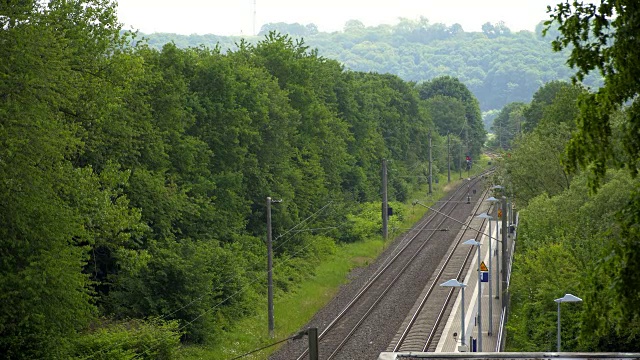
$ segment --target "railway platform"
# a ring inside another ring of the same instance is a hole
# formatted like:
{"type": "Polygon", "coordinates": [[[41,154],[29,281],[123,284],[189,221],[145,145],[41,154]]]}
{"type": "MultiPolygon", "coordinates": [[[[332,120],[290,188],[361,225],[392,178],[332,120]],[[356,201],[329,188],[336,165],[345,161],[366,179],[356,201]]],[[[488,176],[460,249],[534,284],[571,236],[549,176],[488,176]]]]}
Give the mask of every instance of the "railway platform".
{"type": "MultiPolygon", "coordinates": [[[[465,342],[461,338],[460,319],[461,315],[460,306],[461,296],[459,292],[435,352],[476,352],[500,352],[503,338],[503,320],[506,309],[503,309],[503,295],[500,286],[500,278],[496,279],[494,268],[488,268],[491,282],[481,282],[481,289],[482,349],[478,349],[478,328],[477,324],[478,304],[477,298],[478,294],[478,271],[477,256],[474,256],[463,283],[467,285],[465,292],[465,342]],[[498,291],[496,291],[495,280],[499,281],[498,291]],[[489,286],[492,286],[492,295],[489,294],[489,286]],[[491,318],[489,309],[491,303],[491,318]]],[[[493,221],[491,225],[493,228],[491,232],[494,236],[498,233],[498,239],[491,239],[493,254],[489,254],[488,237],[483,235],[480,248],[482,262],[489,265],[489,257],[492,256],[492,267],[496,267],[497,263],[501,261],[500,242],[497,240],[501,238],[501,221],[493,221]]],[[[488,225],[483,233],[489,234],[488,225]]],[[[511,237],[507,238],[512,241],[511,237]]]]}
{"type": "MultiPolygon", "coordinates": [[[[511,260],[515,243],[516,232],[509,233],[507,239],[507,250],[508,264],[507,269],[500,269],[496,267],[501,263],[502,221],[491,221],[491,233],[487,223],[482,230],[484,234],[480,241],[480,261],[486,265],[491,281],[481,282],[481,290],[482,348],[478,350],[478,323],[477,319],[478,311],[478,257],[475,251],[463,281],[465,285],[464,308],[465,337],[464,342],[461,335],[461,319],[462,313],[460,305],[462,299],[461,292],[457,289],[457,295],[439,341],[436,348],[435,353],[465,353],[469,356],[473,356],[472,352],[493,353],[499,352],[503,349],[504,333],[504,320],[506,316],[506,310],[503,306],[503,295],[501,279],[503,270],[510,276],[511,260]],[[489,241],[491,241],[491,254],[489,250],[489,241]],[[493,234],[490,240],[488,233],[493,234]],[[496,279],[499,283],[496,290],[496,279]],[[500,274],[496,274],[496,270],[500,270],[500,274]],[[489,316],[491,305],[491,317],[489,316]],[[490,286],[492,291],[488,291],[490,286]]],[[[402,352],[384,352],[379,355],[378,360],[388,360],[429,354],[433,355],[434,353],[402,352]]],[[[482,205],[479,212],[485,212],[490,210],[489,205],[482,205]]],[[[479,220],[472,222],[472,226],[483,223],[479,220]]]]}

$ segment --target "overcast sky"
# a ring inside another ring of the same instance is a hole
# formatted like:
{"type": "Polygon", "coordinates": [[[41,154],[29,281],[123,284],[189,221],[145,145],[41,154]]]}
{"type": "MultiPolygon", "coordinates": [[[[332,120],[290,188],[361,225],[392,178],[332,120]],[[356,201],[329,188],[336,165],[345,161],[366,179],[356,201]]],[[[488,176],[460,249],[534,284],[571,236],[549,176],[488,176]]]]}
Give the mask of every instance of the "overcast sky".
{"type": "Polygon", "coordinates": [[[432,23],[444,23],[448,25],[460,23],[465,31],[479,31],[482,23],[504,21],[512,31],[525,29],[533,31],[539,21],[548,19],[545,6],[559,2],[558,0],[367,0],[185,0],[119,0],[118,12],[120,21],[128,30],[132,27],[145,33],[166,32],[185,34],[252,35],[255,3],[255,31],[258,32],[263,24],[273,22],[300,23],[304,25],[311,23],[316,24],[321,32],[341,31],[347,20],[353,19],[362,21],[367,27],[382,24],[395,24],[400,17],[416,19],[423,15],[432,23]]]}

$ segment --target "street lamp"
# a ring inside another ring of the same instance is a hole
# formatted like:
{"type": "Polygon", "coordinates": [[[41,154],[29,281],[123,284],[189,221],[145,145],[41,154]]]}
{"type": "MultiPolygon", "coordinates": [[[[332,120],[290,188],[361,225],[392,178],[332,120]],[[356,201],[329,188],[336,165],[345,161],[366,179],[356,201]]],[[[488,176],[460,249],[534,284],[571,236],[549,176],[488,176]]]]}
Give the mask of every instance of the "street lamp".
{"type": "Polygon", "coordinates": [[[457,287],[461,289],[461,306],[460,304],[461,310],[461,342],[462,346],[466,346],[465,339],[465,327],[464,296],[464,289],[467,285],[462,283],[455,279],[451,279],[439,285],[445,287],[457,287]]]}
{"type": "MultiPolygon", "coordinates": [[[[490,188],[493,190],[504,190],[505,188],[504,186],[500,185],[494,185],[490,188]]],[[[498,201],[500,200],[496,199],[493,196],[489,199],[495,199],[495,200],[492,201],[498,201]]],[[[502,209],[503,212],[506,212],[506,209],[502,209]]],[[[505,219],[504,217],[503,220],[506,219],[506,214],[503,215],[505,215],[505,219]]]]}
{"type": "Polygon", "coordinates": [[[582,302],[582,299],[571,294],[565,294],[565,296],[561,298],[553,300],[557,303],[558,324],[557,325],[557,352],[561,352],[561,323],[560,308],[560,304],[563,302],[582,302]]]}
{"type": "Polygon", "coordinates": [[[478,255],[477,259],[478,265],[478,288],[477,295],[478,299],[477,303],[478,309],[478,317],[477,315],[478,323],[477,321],[478,327],[478,349],[480,353],[482,350],[482,318],[481,313],[482,315],[481,302],[481,270],[480,266],[481,262],[481,254],[480,247],[481,243],[473,239],[469,239],[462,243],[468,245],[476,246],[478,255]]]}
{"type": "Polygon", "coordinates": [[[500,201],[500,200],[492,196],[488,198],[484,201],[490,202],[493,206],[496,202],[500,201]]]}
{"type": "MultiPolygon", "coordinates": [[[[491,221],[493,217],[485,213],[483,213],[475,217],[489,220],[489,266],[488,268],[490,273],[492,267],[492,259],[493,255],[492,250],[492,226],[491,221]]],[[[489,302],[489,322],[488,335],[492,334],[492,293],[492,288],[491,286],[492,278],[489,272],[488,280],[489,296],[490,301],[489,302]]]]}

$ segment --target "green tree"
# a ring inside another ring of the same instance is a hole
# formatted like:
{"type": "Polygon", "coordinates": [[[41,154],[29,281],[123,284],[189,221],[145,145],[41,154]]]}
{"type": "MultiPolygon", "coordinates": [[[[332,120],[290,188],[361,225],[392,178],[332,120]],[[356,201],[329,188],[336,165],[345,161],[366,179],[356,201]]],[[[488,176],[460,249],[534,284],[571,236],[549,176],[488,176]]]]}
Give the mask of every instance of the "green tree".
{"type": "Polygon", "coordinates": [[[487,37],[491,38],[495,38],[501,36],[506,36],[510,34],[511,30],[506,26],[504,22],[500,21],[495,24],[489,22],[482,24],[482,31],[487,37]]]}
{"type": "Polygon", "coordinates": [[[297,190],[294,202],[300,214],[311,214],[317,199],[328,199],[330,194],[338,194],[340,190],[340,182],[354,160],[347,152],[347,143],[350,137],[347,123],[336,114],[335,88],[341,78],[342,68],[337,62],[320,58],[316,51],[309,51],[303,42],[294,42],[290,37],[271,33],[265,40],[257,44],[255,51],[256,64],[264,67],[271,75],[276,77],[281,88],[288,92],[291,105],[299,113],[300,119],[295,145],[298,149],[292,156],[300,173],[302,182],[294,185],[297,190]]]}
{"type": "Polygon", "coordinates": [[[272,23],[264,24],[261,28],[257,36],[263,36],[267,35],[271,32],[276,32],[284,34],[288,34],[294,36],[304,36],[313,35],[317,34],[318,30],[316,25],[311,23],[311,24],[304,25],[297,23],[290,24],[281,22],[276,23],[272,23]]]}
{"type": "Polygon", "coordinates": [[[537,94],[541,95],[528,106],[516,103],[501,112],[501,116],[510,115],[504,120],[499,120],[509,129],[516,129],[524,114],[534,117],[540,116],[538,120],[533,120],[538,125],[532,130],[515,139],[512,144],[512,149],[504,160],[504,169],[508,174],[504,176],[513,180],[515,193],[524,204],[537,195],[544,192],[552,196],[561,192],[569,187],[574,174],[566,169],[564,165],[567,160],[566,147],[576,126],[575,122],[578,112],[577,99],[584,90],[577,86],[571,86],[567,84],[559,84],[565,91],[559,91],[543,100],[545,94],[549,93],[549,89],[556,88],[556,84],[550,83],[541,88],[537,94]]]}
{"type": "Polygon", "coordinates": [[[425,100],[426,106],[440,134],[445,135],[449,133],[453,134],[459,137],[463,135],[464,131],[464,121],[460,121],[465,118],[465,106],[461,100],[452,97],[441,95],[437,95],[425,100]]]}
{"type": "MultiPolygon", "coordinates": [[[[637,32],[640,9],[633,1],[612,1],[604,0],[599,5],[565,2],[557,4],[555,8],[547,7],[553,19],[546,23],[547,30],[557,23],[559,34],[553,43],[554,51],[569,49],[568,64],[576,70],[574,81],[583,81],[590,72],[598,71],[604,78],[604,85],[596,91],[585,94],[581,97],[577,131],[574,135],[568,148],[569,158],[568,167],[574,170],[579,166],[588,168],[592,175],[591,182],[592,188],[597,188],[605,175],[609,164],[626,167],[633,176],[637,176],[640,156],[640,101],[638,97],[640,86],[636,80],[640,74],[640,64],[633,60],[640,56],[640,49],[637,45],[637,32]],[[619,156],[614,152],[616,139],[621,142],[625,156],[619,156]],[[617,126],[621,126],[623,137],[619,139],[613,137],[617,126]],[[617,124],[615,117],[620,108],[625,119],[617,124]]],[[[613,272],[615,288],[620,299],[623,316],[634,321],[640,317],[640,277],[635,270],[640,266],[640,234],[637,230],[637,221],[633,214],[640,212],[640,192],[637,187],[631,194],[629,202],[621,212],[619,223],[625,235],[616,253],[617,260],[609,266],[617,267],[618,271],[613,272]]]]}
{"type": "MultiPolygon", "coordinates": [[[[566,93],[570,93],[574,94],[574,102],[577,101],[577,95],[581,90],[578,86],[572,85],[563,81],[551,81],[538,89],[534,95],[530,104],[524,111],[525,122],[523,128],[524,131],[530,132],[537,126],[545,115],[545,112],[550,104],[554,103],[557,97],[566,95],[566,93]]],[[[575,112],[568,112],[573,116],[572,120],[575,119],[575,112]]],[[[575,104],[570,108],[575,109],[575,104]]],[[[562,115],[559,111],[556,115],[562,115]]]]}
{"type": "MultiPolygon", "coordinates": [[[[583,289],[580,285],[580,278],[583,274],[570,249],[565,246],[560,238],[560,241],[535,248],[525,252],[519,250],[514,261],[514,270],[518,275],[513,277],[510,285],[512,309],[506,330],[510,332],[506,347],[507,351],[516,351],[547,352],[556,350],[556,331],[557,322],[556,305],[552,300],[561,297],[566,293],[572,293],[581,294],[583,289]],[[557,279],[562,279],[560,283],[557,279]]],[[[579,349],[576,339],[579,332],[580,306],[562,313],[563,351],[575,351],[579,349]]]]}
{"type": "Polygon", "coordinates": [[[465,152],[477,159],[486,140],[486,134],[482,120],[478,101],[465,85],[458,79],[448,76],[443,76],[421,84],[418,87],[420,98],[424,100],[432,98],[438,95],[447,96],[459,100],[464,106],[465,116],[462,120],[462,127],[465,132],[462,136],[466,143],[467,148],[465,152]]]}
{"type": "Polygon", "coordinates": [[[640,124],[640,103],[637,97],[640,87],[634,79],[640,74],[640,66],[637,62],[628,60],[636,58],[640,55],[635,36],[639,9],[628,1],[604,1],[600,5],[576,3],[559,3],[553,10],[549,6],[552,18],[547,24],[547,30],[554,23],[558,23],[560,34],[552,43],[555,51],[571,48],[567,63],[576,70],[574,81],[581,81],[592,71],[598,70],[605,79],[605,84],[594,93],[584,94],[580,102],[580,115],[578,119],[578,131],[574,136],[569,147],[570,165],[590,166],[594,175],[593,184],[597,186],[599,179],[605,174],[608,159],[614,159],[611,143],[611,114],[628,103],[625,126],[628,135],[622,139],[625,151],[629,154],[628,161],[621,164],[627,167],[633,174],[637,173],[640,150],[640,141],[637,135],[640,124]]]}
{"type": "Polygon", "coordinates": [[[544,127],[540,127],[537,131],[516,141],[514,147],[504,159],[502,168],[505,172],[504,176],[512,183],[513,194],[517,194],[520,205],[525,206],[533,198],[542,193],[553,195],[557,194],[569,188],[572,176],[561,163],[566,159],[565,148],[571,135],[572,127],[566,124],[551,124],[544,127]]]}
{"type": "Polygon", "coordinates": [[[623,171],[610,171],[598,194],[589,194],[586,173],[573,177],[570,187],[552,196],[543,194],[532,199],[520,213],[519,239],[512,280],[512,310],[508,325],[511,335],[506,347],[512,351],[546,351],[555,349],[555,305],[552,300],[568,292],[579,295],[584,300],[582,304],[572,309],[566,320],[563,314],[563,349],[570,351],[635,351],[638,347],[637,318],[620,318],[622,303],[616,301],[615,286],[616,260],[612,254],[618,246],[624,230],[609,226],[615,220],[620,209],[627,201],[627,195],[635,186],[633,178],[623,171]],[[562,287],[558,287],[558,282],[552,279],[562,278],[562,287]]]}
{"type": "MultiPolygon", "coordinates": [[[[357,20],[347,21],[343,31],[327,33],[310,31],[305,35],[299,35],[304,29],[290,24],[291,32],[286,25],[278,31],[297,37],[304,37],[305,43],[318,50],[323,57],[337,60],[349,70],[367,72],[388,73],[400,76],[403,80],[419,82],[443,76],[453,76],[459,78],[477,98],[483,111],[498,109],[511,102],[529,102],[533,93],[542,85],[552,80],[569,80],[570,70],[565,63],[565,54],[551,52],[549,39],[541,37],[540,30],[535,33],[527,31],[511,32],[501,23],[491,24],[491,38],[481,32],[465,32],[457,23],[450,26],[437,23],[431,23],[425,18],[415,19],[403,19],[396,25],[383,25],[368,27],[357,20]]],[[[174,34],[150,34],[150,45],[159,49],[170,40],[180,47],[197,47],[203,44],[210,47],[218,46],[222,49],[236,50],[240,37],[206,36],[182,36],[174,34]]],[[[601,83],[599,75],[595,74],[585,79],[587,85],[597,87],[601,83]]],[[[249,41],[259,41],[254,38],[248,37],[249,41]]]]}
{"type": "Polygon", "coordinates": [[[127,55],[126,36],[122,36],[115,17],[115,4],[108,1],[52,1],[47,3],[24,1],[3,5],[0,36],[0,75],[3,80],[0,84],[0,142],[0,173],[3,180],[0,189],[2,260],[0,264],[0,350],[7,358],[64,358],[70,342],[96,315],[90,278],[96,272],[88,269],[91,254],[98,247],[108,243],[115,247],[128,242],[146,228],[139,221],[139,212],[131,208],[122,190],[126,185],[128,174],[120,169],[117,164],[105,161],[96,169],[78,160],[88,147],[86,127],[89,123],[98,124],[104,120],[105,108],[119,108],[109,94],[119,95],[120,77],[111,73],[127,55]]]}
{"type": "Polygon", "coordinates": [[[513,140],[521,133],[523,120],[524,118],[523,113],[527,107],[524,103],[515,102],[506,105],[494,120],[491,128],[495,136],[494,140],[497,144],[497,147],[501,149],[509,149],[513,140]]]}

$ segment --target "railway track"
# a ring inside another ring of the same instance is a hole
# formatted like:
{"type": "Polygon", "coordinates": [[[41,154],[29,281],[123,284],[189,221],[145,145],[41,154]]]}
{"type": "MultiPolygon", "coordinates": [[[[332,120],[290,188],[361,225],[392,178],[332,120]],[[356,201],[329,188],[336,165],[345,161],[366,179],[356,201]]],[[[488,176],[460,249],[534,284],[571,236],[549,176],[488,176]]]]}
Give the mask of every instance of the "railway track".
{"type": "MultiPolygon", "coordinates": [[[[470,238],[480,241],[483,234],[469,227],[467,231],[463,231],[458,234],[454,243],[438,270],[433,274],[429,285],[419,299],[391,344],[386,351],[397,352],[412,351],[423,352],[434,351],[440,339],[444,325],[443,320],[448,318],[456,290],[452,288],[440,288],[439,284],[452,278],[463,281],[471,259],[477,249],[460,243],[470,238]]],[[[478,201],[472,214],[477,215],[482,203],[478,201]]],[[[484,228],[486,220],[482,220],[479,228],[484,228]]],[[[472,217],[467,220],[466,225],[470,227],[472,217]]],[[[486,191],[482,197],[486,196],[486,191]]]]}
{"type": "MultiPolygon", "coordinates": [[[[459,187],[440,207],[424,218],[400,241],[395,250],[379,265],[378,269],[335,317],[323,327],[319,327],[319,349],[320,359],[375,359],[378,353],[384,350],[393,339],[389,338],[400,325],[418,298],[435,271],[439,271],[444,277],[450,271],[448,267],[437,268],[443,257],[448,256],[454,262],[455,251],[447,251],[453,246],[452,242],[459,241],[461,235],[452,237],[449,232],[440,230],[460,228],[460,224],[469,221],[469,214],[477,211],[478,205],[469,203],[469,194],[482,180],[481,176],[470,179],[468,184],[459,187]],[[388,331],[378,331],[382,327],[389,327],[388,331]]],[[[406,346],[414,341],[415,333],[409,330],[399,343],[399,347],[406,346]]],[[[299,360],[304,359],[307,355],[308,348],[297,356],[299,360]]],[[[461,259],[456,260],[466,264],[468,256],[461,259]]],[[[421,316],[417,315],[415,324],[421,316]]],[[[449,278],[460,276],[456,274],[449,278]]]]}

